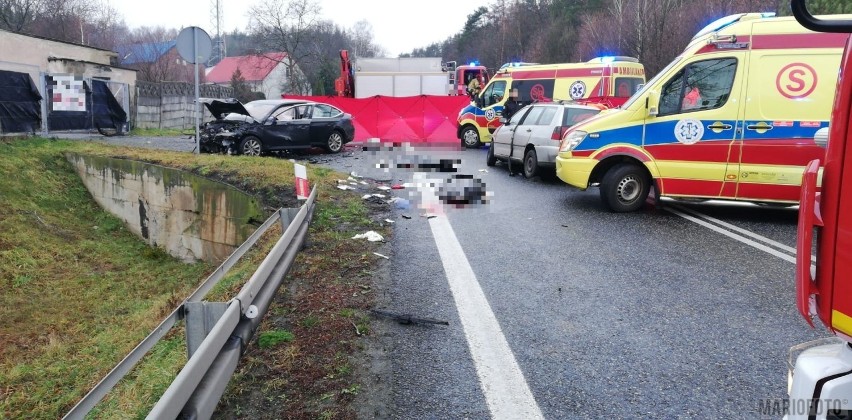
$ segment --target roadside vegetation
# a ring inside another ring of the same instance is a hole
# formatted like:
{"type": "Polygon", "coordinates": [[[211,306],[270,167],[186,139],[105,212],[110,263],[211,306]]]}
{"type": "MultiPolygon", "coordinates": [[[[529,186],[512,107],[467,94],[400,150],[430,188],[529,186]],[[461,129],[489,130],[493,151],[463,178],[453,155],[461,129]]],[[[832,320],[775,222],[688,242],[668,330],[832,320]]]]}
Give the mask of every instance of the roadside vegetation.
{"type": "MultiPolygon", "coordinates": [[[[295,207],[292,163],[284,159],[204,155],[110,146],[92,142],[72,142],[38,139],[0,139],[0,228],[0,366],[0,418],[60,418],[216,268],[204,262],[186,264],[144,243],[125,228],[122,222],[98,207],[64,156],[68,152],[134,159],[177,168],[233,184],[259,198],[270,211],[280,207],[295,207]]],[[[260,414],[266,417],[336,418],[352,416],[351,400],[361,387],[353,369],[359,338],[370,330],[365,311],[371,306],[371,276],[376,260],[365,243],[353,241],[351,237],[368,229],[390,234],[377,224],[380,209],[365,207],[358,195],[334,187],[344,175],[322,168],[309,168],[309,179],[321,189],[307,247],[299,256],[229,387],[220,411],[232,415],[260,414]]],[[[186,361],[183,328],[175,328],[91,414],[96,418],[143,418],[186,361]]],[[[257,244],[206,299],[212,301],[228,301],[249,277],[282,232],[276,226],[257,244]]]]}

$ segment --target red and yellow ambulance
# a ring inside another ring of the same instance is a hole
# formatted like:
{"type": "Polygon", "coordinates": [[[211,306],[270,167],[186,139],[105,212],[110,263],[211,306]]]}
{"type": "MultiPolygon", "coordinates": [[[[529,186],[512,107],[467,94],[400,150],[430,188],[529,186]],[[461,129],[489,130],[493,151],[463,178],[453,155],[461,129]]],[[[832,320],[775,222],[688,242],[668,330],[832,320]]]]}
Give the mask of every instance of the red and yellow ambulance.
{"type": "Polygon", "coordinates": [[[803,28],[792,17],[778,18],[771,14],[751,13],[733,15],[717,20],[700,31],[681,54],[619,109],[609,111],[575,126],[565,135],[556,162],[557,175],[563,181],[582,190],[597,184],[603,203],[613,211],[634,211],[642,205],[653,185],[657,196],[704,198],[792,204],[798,203],[802,173],[807,162],[822,156],[825,151],[814,143],[813,137],[818,129],[827,127],[845,35],[816,33],[803,28]]]}
{"type": "Polygon", "coordinates": [[[575,63],[524,65],[504,65],[494,76],[477,97],[459,112],[457,134],[464,147],[478,147],[484,142],[490,142],[492,133],[501,125],[499,120],[505,103],[511,91],[517,89],[517,100],[522,106],[534,102],[547,102],[563,100],[584,100],[603,103],[608,106],[617,106],[625,102],[645,81],[644,67],[633,57],[599,57],[583,63],[575,63]]]}

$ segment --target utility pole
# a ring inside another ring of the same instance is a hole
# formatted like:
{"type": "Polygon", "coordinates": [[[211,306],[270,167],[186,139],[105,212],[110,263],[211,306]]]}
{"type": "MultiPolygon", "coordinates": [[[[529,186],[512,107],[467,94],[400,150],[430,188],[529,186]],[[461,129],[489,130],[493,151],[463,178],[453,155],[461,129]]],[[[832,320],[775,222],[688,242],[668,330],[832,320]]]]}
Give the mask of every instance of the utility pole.
{"type": "Polygon", "coordinates": [[[208,67],[213,66],[226,57],[226,46],[223,33],[224,25],[223,0],[211,0],[211,23],[214,34],[214,40],[212,53],[208,62],[208,67]]]}

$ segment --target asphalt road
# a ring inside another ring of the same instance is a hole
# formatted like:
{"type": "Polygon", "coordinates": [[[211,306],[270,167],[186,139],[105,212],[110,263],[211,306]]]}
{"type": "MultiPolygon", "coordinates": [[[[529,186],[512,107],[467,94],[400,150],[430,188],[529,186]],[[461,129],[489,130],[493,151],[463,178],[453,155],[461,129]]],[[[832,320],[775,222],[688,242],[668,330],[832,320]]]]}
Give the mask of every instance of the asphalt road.
{"type": "MultiPolygon", "coordinates": [[[[795,311],[793,254],[778,247],[795,248],[796,210],[732,204],[663,202],[663,206],[629,214],[612,214],[603,209],[596,188],[582,193],[557,181],[509,177],[505,165],[485,169],[485,149],[438,153],[462,159],[458,172],[482,179],[491,195],[488,205],[444,210],[544,418],[672,418],[676,417],[760,418],[762,403],[786,398],[788,348],[796,344],[828,335],[822,330],[811,330],[795,311]]],[[[398,418],[490,418],[490,413],[455,302],[425,212],[415,208],[397,211],[391,258],[391,283],[383,304],[386,310],[449,321],[449,326],[384,324],[379,337],[390,365],[386,372],[393,397],[389,415],[398,418]]],[[[373,167],[389,155],[355,152],[353,157],[318,158],[317,163],[396,182],[412,180],[412,169],[378,173],[373,167]]],[[[452,174],[430,173],[420,177],[443,179],[452,174]]],[[[434,153],[421,150],[414,153],[421,160],[434,153]]]]}
{"type": "MultiPolygon", "coordinates": [[[[379,299],[381,310],[448,321],[449,325],[401,325],[389,320],[378,321],[372,353],[377,363],[377,380],[385,385],[387,406],[373,414],[393,418],[488,418],[492,416],[486,396],[492,384],[483,385],[430,224],[425,212],[445,213],[463,252],[488,303],[481,316],[491,311],[544,418],[763,418],[760,405],[786,397],[787,351],[792,345],[829,335],[822,329],[811,330],[795,311],[794,266],[789,249],[795,247],[796,210],[732,204],[663,202],[663,206],[629,214],[612,214],[602,208],[596,188],[582,193],[557,181],[509,177],[505,165],[485,169],[486,150],[413,151],[403,159],[395,152],[368,153],[351,146],[338,156],[317,155],[307,158],[310,162],[394,183],[413,182],[438,187],[451,173],[418,173],[413,169],[377,170],[375,166],[392,158],[410,164],[460,158],[459,172],[483,180],[490,195],[488,204],[461,208],[435,207],[434,197],[422,202],[434,205],[427,210],[412,208],[395,210],[395,231],[391,243],[389,279],[379,299]]],[[[191,151],[192,141],[117,137],[100,141],[191,151]]],[[[404,198],[422,198],[429,193],[409,193],[410,189],[394,192],[404,198]]]]}

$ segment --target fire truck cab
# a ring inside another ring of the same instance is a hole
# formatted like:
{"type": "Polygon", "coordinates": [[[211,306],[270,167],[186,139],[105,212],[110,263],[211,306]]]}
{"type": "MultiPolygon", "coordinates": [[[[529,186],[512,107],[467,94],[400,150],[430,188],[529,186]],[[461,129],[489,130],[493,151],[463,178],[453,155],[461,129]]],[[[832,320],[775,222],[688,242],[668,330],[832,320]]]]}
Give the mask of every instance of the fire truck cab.
{"type": "MultiPolygon", "coordinates": [[[[797,245],[796,294],[798,311],[813,328],[812,318],[816,317],[837,337],[833,343],[827,344],[823,340],[794,347],[791,352],[788,380],[789,404],[787,419],[849,419],[852,412],[852,235],[852,127],[852,78],[848,77],[852,68],[852,42],[847,35],[829,128],[828,140],[821,180],[820,171],[821,159],[811,161],[806,168],[802,180],[797,245]],[[812,267],[812,250],[816,248],[816,265],[812,267]]],[[[821,32],[852,33],[852,16],[833,17],[829,20],[814,18],[806,9],[805,0],[792,0],[793,12],[797,20],[808,29],[821,32]]]]}
{"type": "Polygon", "coordinates": [[[462,65],[456,66],[456,62],[452,61],[447,63],[448,71],[454,72],[451,80],[452,86],[451,95],[463,96],[468,94],[467,87],[471,80],[479,78],[483,86],[488,83],[490,78],[486,67],[475,61],[462,65]]]}

